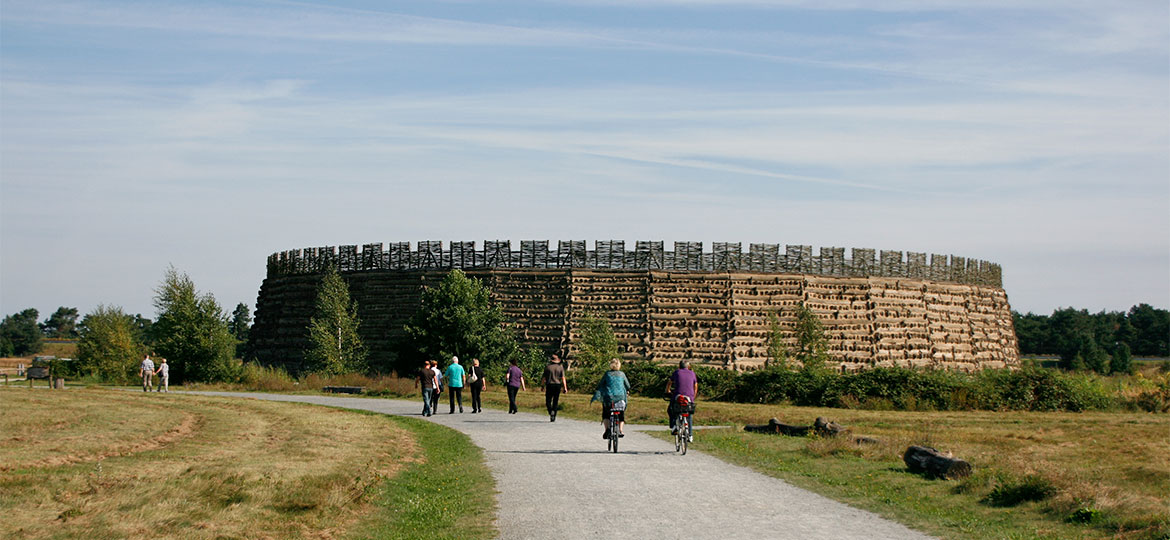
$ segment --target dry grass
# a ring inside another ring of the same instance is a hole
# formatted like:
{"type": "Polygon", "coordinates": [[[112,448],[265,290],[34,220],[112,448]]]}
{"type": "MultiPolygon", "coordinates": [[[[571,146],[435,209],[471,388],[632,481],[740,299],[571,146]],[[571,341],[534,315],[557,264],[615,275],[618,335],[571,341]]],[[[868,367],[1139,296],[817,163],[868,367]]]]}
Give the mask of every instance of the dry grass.
{"type": "Polygon", "coordinates": [[[414,461],[418,450],[410,434],[383,417],[294,404],[101,390],[48,391],[43,389],[0,388],[0,460],[6,471],[0,478],[0,536],[7,538],[331,538],[341,535],[373,507],[370,501],[382,480],[414,461]]]}

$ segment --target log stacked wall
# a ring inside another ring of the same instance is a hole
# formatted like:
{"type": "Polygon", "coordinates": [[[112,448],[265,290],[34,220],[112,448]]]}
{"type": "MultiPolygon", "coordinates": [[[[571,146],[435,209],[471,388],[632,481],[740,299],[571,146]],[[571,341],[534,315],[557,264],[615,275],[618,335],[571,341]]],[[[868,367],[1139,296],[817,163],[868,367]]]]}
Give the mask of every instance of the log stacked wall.
{"type": "MultiPolygon", "coordinates": [[[[521,342],[549,353],[573,354],[580,339],[580,321],[588,311],[609,317],[626,359],[641,358],[668,364],[686,358],[699,365],[742,370],[763,367],[767,362],[768,312],[778,312],[781,327],[790,332],[794,324],[794,305],[803,301],[823,322],[830,342],[830,355],[847,372],[881,365],[969,370],[1018,366],[1018,351],[1006,294],[999,287],[957,284],[930,280],[749,272],[684,272],[660,270],[594,270],[571,268],[510,269],[477,268],[466,272],[488,285],[521,342]]],[[[305,330],[311,317],[320,274],[270,276],[261,287],[250,347],[258,361],[300,370],[308,343],[305,330]]],[[[422,289],[441,280],[447,270],[438,268],[418,271],[375,270],[344,272],[363,321],[361,331],[376,365],[387,365],[393,356],[391,341],[401,333],[401,325],[417,310],[422,289]]],[[[788,346],[795,345],[789,333],[788,346]]]]}
{"type": "Polygon", "coordinates": [[[565,325],[566,341],[562,349],[571,357],[576,351],[581,338],[581,321],[590,313],[606,318],[610,323],[625,359],[645,358],[649,356],[647,310],[648,273],[643,271],[622,271],[618,270],[602,271],[572,269],[568,271],[569,291],[567,318],[565,325]]]}
{"type": "Polygon", "coordinates": [[[564,346],[565,323],[569,302],[570,279],[567,272],[553,269],[541,271],[537,270],[514,271],[508,270],[494,270],[482,273],[475,271],[468,272],[473,277],[481,277],[491,290],[491,296],[508,319],[517,339],[528,346],[533,346],[545,351],[561,350],[564,346]]]}
{"type": "MultiPolygon", "coordinates": [[[[739,273],[730,275],[731,293],[731,313],[732,337],[729,342],[729,351],[732,357],[732,367],[741,370],[765,367],[769,363],[768,348],[768,338],[771,328],[769,314],[775,313],[780,326],[788,336],[795,325],[794,309],[797,304],[803,300],[804,276],[797,274],[761,274],[739,273]]],[[[795,337],[788,337],[785,344],[790,350],[795,344],[795,337]]]]}
{"type": "Polygon", "coordinates": [[[650,272],[647,313],[649,317],[651,360],[666,363],[687,359],[697,364],[725,367],[734,367],[729,345],[734,335],[732,329],[732,312],[730,308],[731,286],[728,274],[722,273],[650,272]]]}

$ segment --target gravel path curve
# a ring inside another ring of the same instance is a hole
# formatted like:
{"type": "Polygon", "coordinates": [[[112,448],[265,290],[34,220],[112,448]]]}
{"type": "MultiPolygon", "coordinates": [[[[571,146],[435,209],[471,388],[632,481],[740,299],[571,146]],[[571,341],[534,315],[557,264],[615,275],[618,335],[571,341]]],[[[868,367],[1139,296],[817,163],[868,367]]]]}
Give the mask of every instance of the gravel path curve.
{"type": "MultiPolygon", "coordinates": [[[[675,454],[674,445],[639,432],[637,426],[628,426],[618,454],[607,453],[600,423],[558,418],[554,424],[542,415],[485,409],[481,414],[446,414],[446,404],[441,402],[438,413],[428,419],[465,433],[485,451],[486,462],[497,482],[501,539],[593,538],[613,539],[824,539],[828,540],[923,539],[930,537],[865,511],[855,509],[742,467],[734,466],[693,450],[684,456],[675,454]]],[[[300,402],[420,417],[422,401],[226,392],[197,392],[202,394],[300,402]]]]}

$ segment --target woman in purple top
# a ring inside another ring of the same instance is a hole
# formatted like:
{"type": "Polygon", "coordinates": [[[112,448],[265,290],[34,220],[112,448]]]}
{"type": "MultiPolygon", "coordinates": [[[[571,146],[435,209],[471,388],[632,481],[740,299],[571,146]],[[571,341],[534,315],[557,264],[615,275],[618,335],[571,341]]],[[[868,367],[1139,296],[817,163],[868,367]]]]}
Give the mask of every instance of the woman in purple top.
{"type": "Polygon", "coordinates": [[[679,364],[679,369],[675,370],[669,378],[666,390],[670,397],[670,403],[667,408],[672,432],[674,432],[677,419],[679,415],[678,396],[683,395],[687,396],[690,400],[692,411],[697,393],[698,386],[696,374],[691,370],[689,361],[683,359],[679,364]]]}
{"type": "Polygon", "coordinates": [[[517,392],[522,389],[526,389],[522,370],[518,367],[516,359],[510,359],[510,365],[506,377],[506,383],[509,401],[509,415],[518,412],[516,401],[517,392]]]}

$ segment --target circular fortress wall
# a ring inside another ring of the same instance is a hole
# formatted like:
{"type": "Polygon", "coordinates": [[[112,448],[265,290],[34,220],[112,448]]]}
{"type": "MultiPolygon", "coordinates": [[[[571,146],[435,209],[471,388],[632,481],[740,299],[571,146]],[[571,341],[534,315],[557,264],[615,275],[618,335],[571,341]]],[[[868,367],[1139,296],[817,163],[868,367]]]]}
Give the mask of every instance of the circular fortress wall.
{"type": "Polygon", "coordinates": [[[580,338],[577,326],[586,313],[596,313],[609,319],[626,356],[666,363],[689,358],[694,364],[741,370],[763,367],[767,356],[768,314],[776,313],[783,328],[793,328],[795,306],[801,302],[819,317],[830,341],[830,354],[839,369],[850,371],[882,366],[974,370],[1019,366],[1018,346],[998,264],[955,256],[853,248],[848,259],[843,248],[822,248],[815,254],[810,245],[751,244],[745,253],[740,243],[714,243],[709,252],[698,242],[675,242],[673,251],[664,250],[663,242],[636,242],[632,251],[621,241],[598,241],[588,250],[585,241],[562,241],[551,251],[547,241],[523,241],[516,252],[509,241],[484,241],[478,250],[474,242],[373,244],[293,250],[271,255],[257,301],[248,354],[260,362],[300,372],[318,284],[325,269],[336,266],[348,283],[362,322],[361,331],[374,366],[386,370],[393,360],[392,342],[418,307],[423,287],[436,285],[451,268],[458,268],[487,285],[522,343],[571,356],[580,338]]]}

